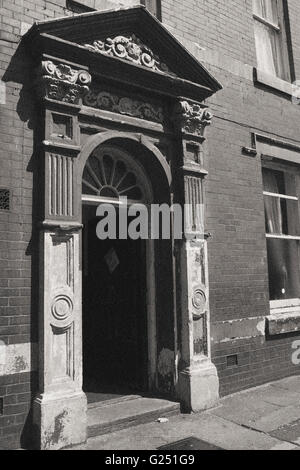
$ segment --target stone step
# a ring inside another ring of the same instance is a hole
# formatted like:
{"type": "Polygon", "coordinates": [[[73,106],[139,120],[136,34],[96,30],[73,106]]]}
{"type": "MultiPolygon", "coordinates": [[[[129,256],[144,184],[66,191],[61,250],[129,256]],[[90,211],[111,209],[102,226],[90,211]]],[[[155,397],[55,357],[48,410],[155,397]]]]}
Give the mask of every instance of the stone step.
{"type": "Polygon", "coordinates": [[[159,418],[172,416],[180,413],[180,404],[176,402],[161,399],[136,396],[131,396],[120,399],[97,403],[92,403],[88,408],[88,437],[94,437],[130,427],[155,421],[159,418]]]}

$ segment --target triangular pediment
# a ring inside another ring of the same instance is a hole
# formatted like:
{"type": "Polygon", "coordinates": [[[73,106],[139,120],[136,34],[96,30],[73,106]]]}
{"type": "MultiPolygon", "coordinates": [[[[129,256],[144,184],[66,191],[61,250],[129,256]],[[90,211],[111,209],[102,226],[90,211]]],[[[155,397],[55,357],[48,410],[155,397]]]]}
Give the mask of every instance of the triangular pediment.
{"type": "Polygon", "coordinates": [[[193,55],[189,53],[179,41],[152,15],[142,5],[131,8],[89,13],[37,23],[32,27],[27,36],[31,41],[31,45],[37,44],[37,36],[57,38],[69,45],[76,45],[83,54],[84,50],[93,55],[92,60],[96,57],[107,57],[143,68],[143,69],[168,76],[174,79],[184,80],[202,87],[206,90],[205,95],[208,96],[222,88],[220,84],[193,55]]]}

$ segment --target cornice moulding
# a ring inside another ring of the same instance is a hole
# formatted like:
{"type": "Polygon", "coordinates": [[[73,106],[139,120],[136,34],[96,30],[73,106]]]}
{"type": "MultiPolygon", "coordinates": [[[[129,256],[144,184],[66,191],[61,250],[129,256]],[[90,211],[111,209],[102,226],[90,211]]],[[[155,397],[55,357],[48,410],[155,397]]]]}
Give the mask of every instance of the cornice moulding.
{"type": "MultiPolygon", "coordinates": [[[[156,19],[145,9],[139,6],[115,11],[104,11],[78,15],[71,18],[63,18],[36,23],[24,37],[24,41],[28,43],[31,52],[35,53],[38,58],[44,52],[51,54],[58,55],[63,53],[66,58],[90,67],[109,75],[109,69],[115,69],[112,75],[124,75],[120,72],[121,62],[127,64],[128,70],[123,63],[125,73],[134,74],[134,68],[141,74],[141,69],[146,69],[159,77],[155,79],[153,75],[151,79],[157,81],[165,79],[163,88],[168,90],[174,96],[170,88],[174,88],[174,94],[187,96],[201,101],[222,88],[220,84],[190,52],[156,19]],[[129,48],[129,59],[120,58],[118,53],[111,56],[93,52],[80,45],[85,43],[94,47],[94,42],[100,39],[104,44],[105,53],[110,50],[111,42],[108,48],[105,38],[113,38],[112,43],[118,38],[123,38],[130,33],[131,39],[138,38],[137,42],[133,40],[129,48]],[[142,66],[139,62],[141,57],[146,58],[146,64],[141,58],[142,66]],[[178,78],[169,75],[169,71],[175,74],[178,78]],[[142,50],[142,54],[136,56],[136,52],[142,50]],[[160,57],[159,62],[155,57],[160,57]],[[116,74],[116,66],[118,70],[118,74],[116,74]]],[[[154,82],[153,89],[158,88],[154,82]]]]}

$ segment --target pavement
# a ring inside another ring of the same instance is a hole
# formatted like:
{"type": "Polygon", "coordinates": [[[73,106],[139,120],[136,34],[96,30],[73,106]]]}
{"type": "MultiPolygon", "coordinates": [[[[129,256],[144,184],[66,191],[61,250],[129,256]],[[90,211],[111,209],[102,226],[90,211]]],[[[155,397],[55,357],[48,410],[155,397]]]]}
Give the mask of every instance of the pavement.
{"type": "Polygon", "coordinates": [[[75,447],[71,450],[108,450],[112,451],[125,450],[155,450],[159,448],[187,438],[193,437],[219,448],[227,450],[300,450],[300,375],[274,382],[223,398],[215,408],[196,414],[182,414],[169,417],[167,422],[154,422],[137,426],[89,439],[86,444],[75,447]]]}

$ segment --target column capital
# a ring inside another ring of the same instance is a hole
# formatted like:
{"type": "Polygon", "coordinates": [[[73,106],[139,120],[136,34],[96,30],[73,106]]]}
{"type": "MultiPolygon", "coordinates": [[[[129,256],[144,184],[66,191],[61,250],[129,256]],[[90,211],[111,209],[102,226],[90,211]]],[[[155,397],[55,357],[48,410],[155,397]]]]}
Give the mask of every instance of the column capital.
{"type": "Polygon", "coordinates": [[[175,105],[173,111],[173,121],[176,126],[178,131],[184,134],[190,135],[204,139],[205,128],[211,124],[213,116],[206,106],[192,101],[180,99],[175,105]]]}
{"type": "Polygon", "coordinates": [[[50,60],[43,60],[37,72],[37,88],[39,97],[58,101],[75,105],[78,105],[80,100],[85,94],[89,92],[89,86],[91,83],[92,78],[88,71],[81,69],[78,67],[67,65],[67,64],[50,60]]]}

